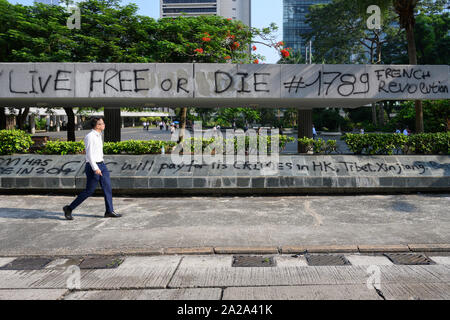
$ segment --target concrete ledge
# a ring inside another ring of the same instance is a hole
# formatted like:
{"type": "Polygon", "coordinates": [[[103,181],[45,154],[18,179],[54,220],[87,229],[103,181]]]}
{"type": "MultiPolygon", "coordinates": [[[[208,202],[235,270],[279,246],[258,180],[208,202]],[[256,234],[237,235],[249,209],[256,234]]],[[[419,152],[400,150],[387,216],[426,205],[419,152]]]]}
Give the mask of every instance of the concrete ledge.
{"type": "MultiPolygon", "coordinates": [[[[168,195],[216,195],[303,194],[328,194],[443,192],[450,190],[450,156],[366,156],[344,155],[281,155],[277,161],[250,162],[249,158],[229,164],[219,163],[199,163],[189,162],[177,164],[172,161],[171,155],[117,155],[104,157],[111,176],[111,181],[114,194],[168,195]]],[[[36,193],[44,192],[61,193],[77,193],[84,189],[86,181],[84,169],[85,165],[84,157],[80,155],[68,156],[33,155],[0,156],[0,193],[18,193],[22,191],[36,193]]]]}

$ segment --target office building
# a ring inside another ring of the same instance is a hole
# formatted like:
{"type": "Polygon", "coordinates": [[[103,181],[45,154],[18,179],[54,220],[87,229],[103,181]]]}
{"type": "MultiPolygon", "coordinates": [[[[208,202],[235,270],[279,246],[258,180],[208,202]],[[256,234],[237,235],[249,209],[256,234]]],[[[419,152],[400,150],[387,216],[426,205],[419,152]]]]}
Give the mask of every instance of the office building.
{"type": "Polygon", "coordinates": [[[251,0],[160,0],[160,17],[177,17],[183,15],[189,16],[212,15],[216,15],[241,21],[246,25],[251,26],[251,0]]]}
{"type": "Polygon", "coordinates": [[[35,2],[40,3],[46,4],[49,5],[58,5],[60,1],[61,0],[35,0],[35,2]]]}
{"type": "Polygon", "coordinates": [[[305,46],[309,46],[301,35],[303,33],[312,31],[306,21],[306,15],[308,14],[310,5],[331,3],[331,0],[283,0],[283,39],[286,47],[290,47],[297,52],[299,49],[303,56],[305,55],[305,46]]]}

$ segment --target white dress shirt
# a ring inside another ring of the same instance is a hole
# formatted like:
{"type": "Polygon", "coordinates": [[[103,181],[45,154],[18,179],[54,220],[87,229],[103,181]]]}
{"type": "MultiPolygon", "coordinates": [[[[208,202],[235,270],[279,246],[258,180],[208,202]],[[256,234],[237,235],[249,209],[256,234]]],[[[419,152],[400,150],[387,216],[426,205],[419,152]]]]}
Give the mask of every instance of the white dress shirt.
{"type": "Polygon", "coordinates": [[[100,170],[96,162],[104,162],[102,134],[96,131],[97,130],[93,130],[85,136],[84,141],[86,152],[86,160],[91,166],[93,171],[100,170]]]}

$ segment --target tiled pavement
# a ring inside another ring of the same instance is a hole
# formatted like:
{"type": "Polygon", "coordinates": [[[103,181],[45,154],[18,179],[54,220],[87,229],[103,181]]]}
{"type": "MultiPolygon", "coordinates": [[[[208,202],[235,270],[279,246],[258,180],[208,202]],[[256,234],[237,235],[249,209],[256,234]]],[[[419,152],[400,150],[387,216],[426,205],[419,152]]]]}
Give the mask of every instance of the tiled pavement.
{"type": "MultiPolygon", "coordinates": [[[[428,258],[428,264],[420,265],[395,264],[398,253],[376,253],[366,254],[354,253],[312,254],[288,255],[284,254],[259,256],[263,265],[251,267],[233,267],[234,255],[173,255],[151,256],[100,256],[56,258],[52,257],[8,257],[0,258],[0,299],[135,299],[164,300],[274,300],[319,299],[445,299],[450,300],[450,254],[446,252],[407,253],[406,255],[419,255],[423,258],[428,258]],[[346,261],[347,265],[338,265],[332,261],[327,266],[326,261],[334,260],[330,256],[346,261]],[[265,258],[273,258],[276,266],[264,267],[265,258]],[[326,256],[328,259],[317,259],[326,256]],[[372,288],[374,283],[377,289],[372,288]]],[[[421,263],[420,259],[415,259],[413,263],[421,263]]],[[[234,256],[256,256],[238,254],[234,256]]]]}

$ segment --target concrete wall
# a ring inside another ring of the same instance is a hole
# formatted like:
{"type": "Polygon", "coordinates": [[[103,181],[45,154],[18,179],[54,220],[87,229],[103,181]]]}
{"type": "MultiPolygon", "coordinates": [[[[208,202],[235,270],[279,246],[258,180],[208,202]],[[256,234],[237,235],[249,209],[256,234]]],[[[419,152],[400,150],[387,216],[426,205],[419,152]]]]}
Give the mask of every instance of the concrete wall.
{"type": "Polygon", "coordinates": [[[224,64],[107,64],[85,63],[0,63],[0,106],[32,105],[79,106],[88,105],[98,105],[115,107],[135,105],[175,106],[224,107],[240,106],[322,108],[327,106],[340,107],[356,107],[379,100],[449,99],[448,79],[449,67],[436,65],[419,66],[381,65],[246,65],[224,64]]]}
{"type": "MultiPolygon", "coordinates": [[[[450,188],[450,156],[352,156],[348,155],[324,156],[317,155],[303,156],[280,156],[278,162],[259,162],[233,161],[227,164],[216,162],[208,164],[201,162],[197,163],[189,161],[178,164],[173,163],[170,155],[142,155],[136,156],[123,155],[119,156],[106,156],[105,161],[111,173],[112,186],[116,194],[120,192],[154,194],[228,194],[313,193],[367,193],[431,191],[448,192],[450,188]]],[[[68,156],[21,155],[0,157],[0,192],[17,191],[31,192],[36,191],[67,192],[72,193],[84,189],[86,181],[84,170],[85,166],[84,155],[68,156]]]]}

